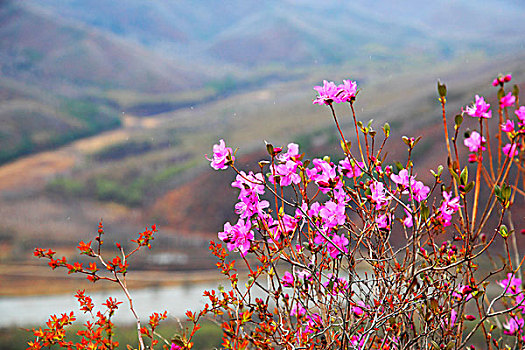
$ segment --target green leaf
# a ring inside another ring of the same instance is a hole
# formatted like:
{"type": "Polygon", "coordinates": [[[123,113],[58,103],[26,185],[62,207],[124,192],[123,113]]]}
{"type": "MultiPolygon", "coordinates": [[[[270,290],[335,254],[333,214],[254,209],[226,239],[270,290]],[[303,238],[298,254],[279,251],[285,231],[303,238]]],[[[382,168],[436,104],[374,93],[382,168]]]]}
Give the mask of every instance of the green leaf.
{"type": "Polygon", "coordinates": [[[386,137],[388,138],[390,134],[390,127],[389,123],[385,123],[383,127],[383,130],[385,134],[385,138],[386,137]]]}
{"type": "Polygon", "coordinates": [[[464,186],[466,186],[468,181],[468,169],[466,165],[460,175],[460,184],[464,186]]]}
{"type": "Polygon", "coordinates": [[[474,186],[474,181],[473,181],[469,183],[465,186],[464,191],[466,193],[470,192],[474,186]]]}
{"type": "Polygon", "coordinates": [[[424,204],[422,204],[421,210],[421,214],[422,218],[426,221],[428,219],[430,212],[429,208],[424,204]]]}

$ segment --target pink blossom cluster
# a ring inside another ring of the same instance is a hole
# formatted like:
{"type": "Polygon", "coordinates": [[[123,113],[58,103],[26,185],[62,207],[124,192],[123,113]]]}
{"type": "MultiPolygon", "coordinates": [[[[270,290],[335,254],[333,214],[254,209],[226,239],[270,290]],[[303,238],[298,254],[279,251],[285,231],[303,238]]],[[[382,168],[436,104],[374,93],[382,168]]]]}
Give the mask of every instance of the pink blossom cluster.
{"type": "Polygon", "coordinates": [[[337,103],[350,102],[356,96],[357,90],[357,84],[355,81],[347,80],[343,80],[343,84],[337,85],[333,82],[325,80],[323,82],[323,86],[315,86],[314,88],[318,93],[318,97],[313,100],[313,104],[321,104],[330,105],[333,103],[337,103]]]}
{"type": "Polygon", "coordinates": [[[491,118],[492,116],[492,111],[489,110],[490,106],[490,104],[486,103],[483,97],[476,95],[474,104],[471,106],[467,106],[465,111],[469,115],[473,117],[482,118],[491,118]]]}
{"type": "Polygon", "coordinates": [[[321,192],[328,193],[332,189],[338,189],[342,187],[342,182],[340,181],[340,177],[334,164],[325,160],[315,158],[312,162],[315,168],[306,170],[306,174],[308,178],[315,182],[318,186],[321,192]]]}
{"type": "Polygon", "coordinates": [[[294,143],[290,143],[288,146],[288,150],[285,154],[280,154],[277,158],[280,163],[275,168],[274,174],[269,175],[269,181],[273,184],[276,177],[280,180],[278,182],[280,186],[288,186],[293,183],[294,184],[298,184],[301,180],[299,174],[297,174],[297,170],[298,166],[302,165],[300,158],[298,145],[294,143]]]}
{"type": "Polygon", "coordinates": [[[451,225],[452,215],[459,210],[460,206],[460,201],[459,197],[452,198],[451,192],[443,191],[442,196],[443,194],[443,200],[441,205],[437,212],[438,212],[437,218],[440,223],[445,227],[446,227],[451,225]]]}
{"type": "MultiPolygon", "coordinates": [[[[500,281],[498,283],[504,290],[506,295],[512,298],[514,305],[521,311],[522,315],[525,314],[525,292],[523,289],[523,283],[521,278],[516,277],[516,275],[512,273],[508,273],[507,278],[500,281]]],[[[517,314],[513,314],[504,325],[504,333],[513,336],[521,336],[525,342],[525,335],[523,331],[524,329],[525,321],[521,315],[517,314]]]]}
{"type": "Polygon", "coordinates": [[[499,85],[503,87],[504,83],[510,82],[512,78],[512,74],[508,74],[504,76],[503,75],[499,75],[498,77],[493,80],[492,85],[495,87],[499,85]]]}
{"type": "Polygon", "coordinates": [[[213,158],[205,157],[211,162],[210,164],[213,169],[218,170],[227,169],[229,162],[233,163],[235,159],[233,153],[232,148],[226,147],[225,143],[222,138],[217,146],[217,144],[213,146],[213,158]]]}
{"type": "Polygon", "coordinates": [[[247,220],[246,223],[243,219],[239,219],[236,225],[232,226],[228,221],[224,225],[224,231],[218,233],[218,238],[227,244],[228,249],[231,251],[238,249],[242,256],[245,256],[250,248],[251,242],[254,238],[254,234],[252,230],[251,231],[252,226],[251,221],[247,220]]]}
{"type": "Polygon", "coordinates": [[[425,200],[428,196],[430,192],[430,188],[424,185],[423,182],[415,180],[415,176],[409,175],[408,169],[402,169],[397,175],[393,173],[390,177],[393,182],[397,184],[400,189],[401,189],[403,194],[409,194],[410,200],[414,199],[418,202],[425,200]]]}

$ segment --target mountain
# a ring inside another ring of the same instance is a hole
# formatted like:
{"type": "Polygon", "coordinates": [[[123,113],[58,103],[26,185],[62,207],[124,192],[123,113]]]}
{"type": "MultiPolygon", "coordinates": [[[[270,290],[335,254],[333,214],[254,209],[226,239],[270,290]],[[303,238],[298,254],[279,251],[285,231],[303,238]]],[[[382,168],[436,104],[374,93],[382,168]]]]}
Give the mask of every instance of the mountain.
{"type": "Polygon", "coordinates": [[[435,60],[446,59],[477,50],[492,54],[505,50],[517,51],[523,49],[525,25],[522,20],[525,8],[521,1],[503,0],[479,3],[473,0],[444,0],[428,2],[409,0],[398,3],[384,0],[368,1],[349,1],[333,0],[320,2],[312,0],[224,1],[203,0],[198,2],[188,0],[170,1],[115,0],[110,3],[102,0],[85,1],[77,0],[66,1],[50,0],[45,2],[33,2],[65,18],[72,19],[173,55],[182,55],[197,61],[255,67],[263,65],[278,64],[289,66],[358,61],[373,56],[385,59],[405,59],[415,54],[431,57],[435,60]]]}
{"type": "Polygon", "coordinates": [[[2,76],[32,84],[64,94],[78,94],[78,89],[122,89],[146,92],[173,92],[202,87],[206,75],[191,63],[155,53],[135,43],[131,43],[108,32],[101,32],[95,28],[58,18],[55,14],[21,2],[8,1],[1,4],[0,11],[0,64],[2,76]]]}

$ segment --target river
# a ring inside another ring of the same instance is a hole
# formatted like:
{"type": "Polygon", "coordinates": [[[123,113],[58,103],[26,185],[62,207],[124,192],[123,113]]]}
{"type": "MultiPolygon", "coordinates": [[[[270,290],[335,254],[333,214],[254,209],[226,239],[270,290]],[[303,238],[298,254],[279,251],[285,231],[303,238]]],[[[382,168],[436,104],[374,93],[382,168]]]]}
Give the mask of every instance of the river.
{"type": "MultiPolygon", "coordinates": [[[[184,314],[188,309],[195,311],[201,310],[207,300],[202,296],[204,290],[217,289],[219,282],[209,283],[189,283],[176,286],[144,289],[130,291],[135,309],[142,321],[147,321],[152,312],[162,312],[167,309],[169,316],[185,318],[184,314]]],[[[47,295],[45,296],[11,297],[0,297],[0,327],[21,326],[26,327],[42,325],[48,320],[51,314],[58,314],[74,311],[78,321],[89,320],[79,309],[79,304],[73,295],[47,295]]],[[[96,308],[101,311],[106,308],[100,305],[110,296],[114,297],[123,302],[114,316],[114,322],[122,324],[135,322],[133,316],[129,309],[129,305],[123,291],[114,290],[102,292],[87,293],[92,298],[96,308]]]]}

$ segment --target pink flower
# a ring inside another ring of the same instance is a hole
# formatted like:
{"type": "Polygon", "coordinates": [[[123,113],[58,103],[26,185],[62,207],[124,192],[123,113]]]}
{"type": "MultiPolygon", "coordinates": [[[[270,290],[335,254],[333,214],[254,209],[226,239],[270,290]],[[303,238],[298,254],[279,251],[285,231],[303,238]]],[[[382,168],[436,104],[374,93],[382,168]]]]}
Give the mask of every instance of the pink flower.
{"type": "Polygon", "coordinates": [[[289,143],[287,146],[288,150],[285,154],[281,154],[277,157],[280,161],[285,162],[289,160],[297,161],[299,157],[299,147],[297,144],[293,143],[289,143]]]}
{"type": "Polygon", "coordinates": [[[217,146],[217,144],[213,146],[213,159],[209,159],[206,154],[206,159],[211,162],[210,166],[216,170],[225,169],[229,166],[226,164],[230,161],[232,162],[235,160],[232,149],[230,147],[226,147],[223,139],[222,138],[217,146]]]}
{"type": "Polygon", "coordinates": [[[460,206],[459,201],[459,197],[452,198],[452,193],[444,191],[443,196],[444,199],[439,209],[439,213],[436,217],[442,224],[442,225],[446,227],[451,225],[452,215],[459,210],[460,206]]]}
{"type": "Polygon", "coordinates": [[[337,189],[342,187],[342,184],[338,175],[335,167],[333,163],[328,163],[327,161],[315,158],[312,162],[314,165],[314,169],[306,169],[306,173],[309,178],[314,181],[319,187],[320,191],[324,193],[328,193],[332,189],[337,189]]]}
{"type": "Polygon", "coordinates": [[[500,103],[502,107],[507,107],[512,106],[515,102],[516,100],[515,95],[514,97],[510,91],[509,93],[500,99],[500,103]]]}
{"type": "Polygon", "coordinates": [[[475,97],[475,103],[471,106],[467,106],[466,109],[466,113],[471,116],[473,117],[484,118],[491,118],[493,112],[489,111],[490,105],[485,102],[484,98],[477,95],[475,97]]]}
{"type": "Polygon", "coordinates": [[[231,251],[238,249],[243,257],[247,252],[250,248],[251,244],[251,240],[254,240],[254,235],[251,229],[252,224],[248,219],[245,224],[244,219],[239,219],[238,223],[233,226],[228,222],[224,224],[224,231],[218,233],[218,238],[227,244],[228,249],[231,251]]]}
{"type": "Polygon", "coordinates": [[[343,80],[343,84],[339,84],[339,92],[340,102],[350,102],[352,98],[356,97],[357,87],[357,83],[354,81],[347,80],[343,80]]]}
{"type": "Polygon", "coordinates": [[[504,326],[505,330],[504,329],[504,334],[509,335],[517,335],[524,326],[525,321],[521,318],[519,318],[516,316],[510,318],[504,326]]]}
{"type": "Polygon", "coordinates": [[[346,158],[345,159],[340,161],[339,164],[339,169],[342,174],[350,178],[355,177],[359,177],[362,173],[361,169],[364,169],[364,163],[362,162],[357,162],[357,163],[353,160],[346,158]]]}
{"type": "Polygon", "coordinates": [[[525,106],[520,106],[519,109],[515,110],[515,113],[519,120],[520,120],[520,124],[524,125],[525,123],[525,106]]]}
{"type": "Polygon", "coordinates": [[[450,320],[446,319],[445,318],[444,323],[447,327],[447,328],[452,329],[456,321],[457,317],[457,312],[453,309],[452,308],[450,315],[450,320]]]}
{"type": "Polygon", "coordinates": [[[483,145],[486,141],[487,140],[478,133],[479,132],[473,131],[470,135],[470,137],[464,140],[464,145],[468,147],[469,147],[469,151],[473,152],[477,152],[478,151],[480,147],[482,147],[482,151],[486,150],[486,149],[483,145]]]}
{"type": "Polygon", "coordinates": [[[348,248],[349,240],[342,234],[341,236],[335,235],[333,236],[331,240],[337,246],[335,246],[330,243],[328,245],[328,249],[330,256],[334,259],[338,257],[341,252],[337,247],[338,247],[346,253],[348,253],[348,248]]]}
{"type": "Polygon", "coordinates": [[[322,283],[322,284],[331,294],[335,295],[339,293],[343,293],[347,291],[348,287],[348,283],[346,279],[341,277],[340,277],[336,279],[334,275],[331,273],[327,273],[328,280],[322,283]]]}
{"type": "Polygon", "coordinates": [[[458,300],[459,301],[463,300],[464,297],[466,302],[472,298],[472,293],[473,289],[470,286],[466,285],[458,285],[456,291],[452,292],[452,296],[458,300]]]}
{"type": "Polygon", "coordinates": [[[295,304],[292,308],[290,314],[292,316],[302,316],[306,314],[306,309],[301,305],[295,304]]]}
{"type": "Polygon", "coordinates": [[[354,348],[359,349],[364,349],[366,337],[365,337],[362,335],[354,335],[350,338],[350,342],[354,348]]]}
{"type": "Polygon", "coordinates": [[[513,273],[508,273],[507,275],[507,279],[497,282],[502,288],[506,289],[508,293],[515,294],[521,292],[522,281],[520,278],[514,277],[513,273]]]}
{"type": "Polygon", "coordinates": [[[513,144],[507,144],[503,147],[502,148],[502,152],[507,156],[511,158],[516,157],[514,156],[518,155],[519,151],[517,148],[518,145],[515,143],[513,144]]]}
{"type": "Polygon", "coordinates": [[[264,210],[270,206],[269,202],[265,200],[261,201],[259,200],[259,196],[254,192],[248,196],[242,197],[240,202],[235,205],[235,212],[241,216],[239,217],[243,219],[251,217],[256,214],[259,216],[263,216],[264,210]]]}
{"type": "Polygon", "coordinates": [[[405,214],[407,215],[403,221],[403,225],[407,227],[412,227],[413,225],[413,218],[411,212],[410,212],[405,209],[404,210],[405,214]]]}
{"type": "Polygon", "coordinates": [[[507,120],[506,123],[501,125],[501,130],[505,132],[513,132],[514,130],[514,121],[510,120],[507,120]]]}
{"type": "Polygon", "coordinates": [[[412,186],[412,194],[414,195],[414,199],[419,202],[425,200],[430,192],[430,188],[429,187],[424,185],[421,181],[416,181],[412,186]]]}
{"type": "Polygon", "coordinates": [[[410,186],[410,182],[414,180],[415,179],[414,175],[409,177],[409,173],[407,169],[402,169],[399,173],[398,175],[392,173],[390,177],[393,182],[394,182],[399,185],[403,188],[406,188],[410,186]]]}
{"type": "Polygon", "coordinates": [[[338,96],[339,90],[337,86],[336,86],[334,82],[329,82],[326,80],[323,81],[323,86],[315,86],[314,89],[318,92],[319,96],[314,100],[313,99],[313,104],[324,104],[329,105],[333,103],[333,102],[338,103],[342,102],[338,96]]]}
{"type": "Polygon", "coordinates": [[[298,220],[295,218],[286,214],[281,217],[281,220],[274,220],[269,216],[266,217],[268,226],[272,235],[272,239],[278,240],[282,234],[288,235],[294,232],[297,226],[298,220]]]}
{"type": "Polygon", "coordinates": [[[288,160],[283,164],[279,164],[276,168],[276,172],[275,176],[271,175],[269,177],[269,181],[274,184],[274,178],[278,176],[279,183],[282,187],[287,186],[292,183],[297,184],[302,181],[300,177],[296,172],[298,164],[292,160],[288,160]]]}
{"type": "Polygon", "coordinates": [[[372,202],[376,204],[375,208],[380,209],[381,207],[389,202],[389,200],[386,196],[384,185],[382,182],[373,181],[370,185],[371,197],[372,202]]]}
{"type": "Polygon", "coordinates": [[[492,82],[492,85],[495,87],[499,85],[503,86],[505,82],[510,82],[512,78],[511,74],[507,74],[506,76],[500,75],[492,82]]]}
{"type": "Polygon", "coordinates": [[[240,190],[239,198],[251,195],[253,193],[259,194],[261,195],[265,193],[265,190],[263,174],[259,173],[255,174],[251,171],[247,174],[242,170],[239,175],[236,176],[236,180],[230,185],[233,187],[239,188],[240,190]]]}
{"type": "Polygon", "coordinates": [[[334,228],[335,226],[344,224],[346,220],[345,211],[345,205],[340,203],[336,203],[332,201],[327,201],[324,205],[319,211],[319,215],[323,221],[323,228],[328,229],[334,228]]]}
{"type": "Polygon", "coordinates": [[[352,306],[351,310],[354,314],[356,317],[360,317],[364,315],[365,312],[364,312],[363,308],[367,307],[366,306],[362,301],[358,301],[356,306],[352,306]]]}
{"type": "Polygon", "coordinates": [[[173,343],[172,342],[170,349],[171,350],[181,350],[184,349],[180,346],[173,343]]]}
{"type": "Polygon", "coordinates": [[[282,278],[282,282],[285,287],[292,287],[294,284],[294,277],[290,272],[286,271],[283,276],[282,278]]]}
{"type": "Polygon", "coordinates": [[[376,224],[377,224],[379,229],[385,229],[390,230],[391,227],[390,227],[392,220],[392,215],[388,213],[380,216],[375,219],[376,224]]]}

